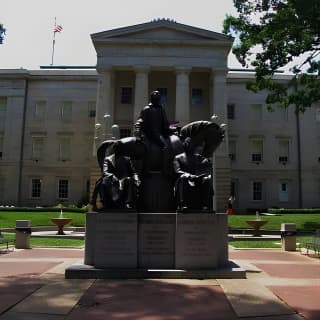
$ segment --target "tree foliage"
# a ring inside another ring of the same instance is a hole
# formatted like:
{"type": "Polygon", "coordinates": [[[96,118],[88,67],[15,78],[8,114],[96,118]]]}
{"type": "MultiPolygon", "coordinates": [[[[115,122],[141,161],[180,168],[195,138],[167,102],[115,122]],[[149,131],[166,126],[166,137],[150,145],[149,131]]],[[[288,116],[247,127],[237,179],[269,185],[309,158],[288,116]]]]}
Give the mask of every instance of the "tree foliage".
{"type": "Polygon", "coordinates": [[[257,92],[263,90],[268,90],[266,102],[270,106],[276,104],[286,108],[291,104],[296,105],[296,110],[303,112],[315,102],[320,101],[320,83],[319,79],[320,71],[320,0],[232,0],[238,12],[238,17],[228,15],[224,22],[224,32],[229,35],[235,37],[233,52],[241,64],[246,67],[252,66],[255,70],[255,81],[248,84],[248,89],[257,92]],[[289,64],[293,65],[291,69],[294,75],[291,81],[287,82],[276,81],[273,76],[276,71],[289,64]]]}

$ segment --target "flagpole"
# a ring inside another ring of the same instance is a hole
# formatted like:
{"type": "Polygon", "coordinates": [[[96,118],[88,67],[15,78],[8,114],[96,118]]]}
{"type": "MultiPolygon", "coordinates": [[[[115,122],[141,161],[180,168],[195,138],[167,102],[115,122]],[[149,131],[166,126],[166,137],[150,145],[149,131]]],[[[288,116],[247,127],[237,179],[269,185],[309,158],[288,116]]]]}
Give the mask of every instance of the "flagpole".
{"type": "Polygon", "coordinates": [[[53,65],[54,57],[55,41],[55,35],[56,31],[55,33],[56,21],[56,16],[55,18],[54,29],[53,34],[53,38],[52,53],[51,66],[53,65]]]}

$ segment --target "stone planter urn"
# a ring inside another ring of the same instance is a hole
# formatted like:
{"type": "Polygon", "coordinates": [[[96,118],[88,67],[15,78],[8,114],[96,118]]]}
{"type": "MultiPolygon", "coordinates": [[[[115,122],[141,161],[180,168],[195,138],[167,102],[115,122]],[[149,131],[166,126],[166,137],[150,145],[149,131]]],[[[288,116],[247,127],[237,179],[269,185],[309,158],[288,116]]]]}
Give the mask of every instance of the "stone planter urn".
{"type": "Polygon", "coordinates": [[[51,218],[51,220],[58,228],[57,236],[58,235],[65,235],[64,231],[63,230],[65,225],[69,224],[72,220],[71,218],[64,218],[58,217],[60,218],[51,218]]]}
{"type": "Polygon", "coordinates": [[[260,228],[268,222],[269,221],[263,220],[259,220],[255,219],[257,220],[247,220],[246,223],[254,229],[253,231],[253,235],[256,236],[261,236],[260,228]]]}

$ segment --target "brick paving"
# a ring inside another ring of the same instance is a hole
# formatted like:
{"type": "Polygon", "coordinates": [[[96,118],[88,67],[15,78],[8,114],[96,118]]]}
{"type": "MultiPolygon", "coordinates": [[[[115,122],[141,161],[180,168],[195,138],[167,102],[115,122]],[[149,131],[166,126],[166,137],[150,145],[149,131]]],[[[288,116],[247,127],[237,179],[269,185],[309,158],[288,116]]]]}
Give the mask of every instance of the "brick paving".
{"type": "MultiPolygon", "coordinates": [[[[79,258],[79,259],[83,258],[83,250],[77,249],[70,249],[48,248],[33,248],[35,249],[20,250],[10,253],[10,258],[26,259],[49,258],[79,258]]],[[[3,259],[7,258],[9,256],[6,254],[0,256],[0,262],[2,258],[3,259]]]]}
{"type": "Polygon", "coordinates": [[[320,286],[269,286],[268,288],[281,299],[301,314],[307,319],[312,320],[320,320],[320,286]]]}
{"type": "Polygon", "coordinates": [[[48,249],[40,249],[22,250],[0,255],[0,320],[37,319],[91,319],[169,320],[198,319],[262,319],[275,319],[279,320],[320,319],[320,306],[318,302],[320,294],[320,259],[307,257],[297,252],[284,252],[280,250],[238,250],[230,249],[230,259],[247,268],[247,279],[222,281],[204,280],[92,280],[84,284],[83,280],[64,280],[64,268],[83,259],[84,249],[48,249]],[[63,313],[57,313],[58,303],[62,298],[66,304],[63,313]],[[274,309],[273,314],[267,306],[275,305],[276,301],[279,305],[279,312],[274,309]],[[43,308],[38,297],[43,297],[43,304],[48,307],[43,308]]]}
{"type": "MultiPolygon", "coordinates": [[[[275,277],[295,279],[320,279],[320,264],[317,265],[313,264],[308,265],[304,264],[296,264],[292,263],[289,267],[287,264],[265,264],[256,263],[255,265],[259,268],[266,272],[269,276],[275,277]]],[[[320,302],[320,296],[319,298],[319,304],[320,302]]]]}
{"type": "Polygon", "coordinates": [[[11,278],[7,279],[7,281],[2,281],[0,284],[0,314],[1,314],[8,310],[13,306],[27,297],[42,286],[40,283],[34,283],[28,279],[18,278],[9,279],[11,278]]]}
{"type": "Polygon", "coordinates": [[[16,276],[20,276],[24,275],[25,276],[29,275],[29,276],[33,275],[33,276],[42,274],[43,273],[61,263],[63,261],[57,262],[48,262],[36,261],[32,262],[28,261],[11,261],[13,262],[7,261],[1,261],[0,264],[0,277],[16,276]]]}
{"type": "Polygon", "coordinates": [[[230,250],[229,253],[229,258],[232,259],[239,259],[265,261],[275,261],[298,262],[304,262],[309,258],[301,255],[297,255],[296,252],[285,252],[278,250],[267,250],[259,249],[255,250],[249,249],[250,250],[245,249],[243,250],[230,250]]]}
{"type": "Polygon", "coordinates": [[[309,256],[303,255],[298,252],[284,252],[280,250],[230,250],[230,256],[238,261],[248,261],[263,272],[259,274],[248,274],[248,277],[261,283],[266,283],[267,288],[296,312],[304,317],[304,319],[315,320],[320,320],[320,256],[309,256]]]}
{"type": "Polygon", "coordinates": [[[91,319],[102,320],[111,319],[152,320],[159,320],[163,319],[172,320],[181,319],[190,320],[198,319],[207,320],[211,319],[222,320],[226,319],[231,320],[238,318],[232,309],[225,295],[219,286],[201,286],[197,285],[191,286],[179,284],[167,283],[156,281],[141,280],[136,282],[118,281],[97,281],[91,286],[80,300],[78,308],[74,309],[66,320],[91,319]]]}

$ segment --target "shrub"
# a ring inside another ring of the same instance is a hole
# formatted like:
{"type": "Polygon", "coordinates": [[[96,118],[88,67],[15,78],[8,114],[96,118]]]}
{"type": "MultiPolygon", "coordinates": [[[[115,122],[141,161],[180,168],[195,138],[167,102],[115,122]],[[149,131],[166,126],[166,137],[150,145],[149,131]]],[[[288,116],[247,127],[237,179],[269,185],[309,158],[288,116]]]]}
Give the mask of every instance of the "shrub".
{"type": "MultiPolygon", "coordinates": [[[[60,212],[61,208],[59,207],[0,207],[0,211],[13,212],[60,212]]],[[[87,212],[87,207],[80,208],[73,206],[75,207],[64,207],[62,208],[63,212],[74,212],[83,213],[87,212]]]]}
{"type": "Polygon", "coordinates": [[[309,214],[320,213],[320,208],[313,208],[295,209],[275,208],[269,208],[268,211],[269,213],[276,214],[309,214]]]}

